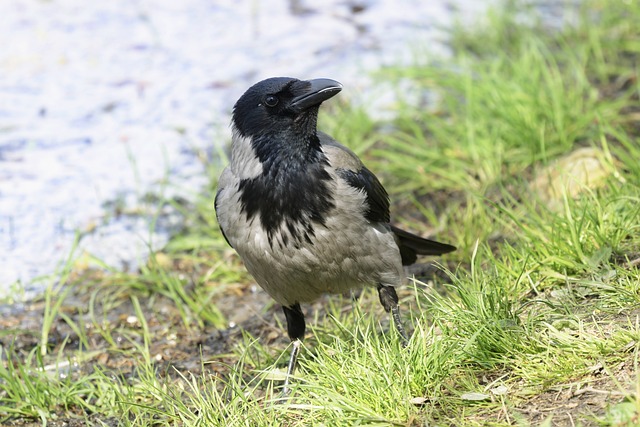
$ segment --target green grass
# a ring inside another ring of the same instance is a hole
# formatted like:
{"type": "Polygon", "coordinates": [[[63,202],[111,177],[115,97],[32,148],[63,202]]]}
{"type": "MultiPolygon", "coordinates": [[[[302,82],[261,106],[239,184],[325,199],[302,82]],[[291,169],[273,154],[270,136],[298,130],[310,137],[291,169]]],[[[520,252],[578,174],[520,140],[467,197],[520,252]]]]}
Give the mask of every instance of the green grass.
{"type": "MultiPolygon", "coordinates": [[[[282,324],[228,331],[233,342],[218,353],[207,353],[217,342],[214,337],[227,326],[226,316],[243,307],[228,296],[252,281],[218,231],[211,205],[220,165],[208,164],[211,184],[195,205],[166,200],[185,216],[185,228],[135,274],[116,272],[92,257],[69,258],[41,300],[33,302],[38,328],[17,326],[0,334],[0,422],[22,425],[77,419],[97,425],[244,425],[248,426],[315,425],[594,425],[611,426],[636,425],[640,416],[640,270],[640,82],[637,69],[640,51],[640,3],[592,0],[579,7],[576,25],[556,30],[546,29],[534,10],[514,1],[493,12],[476,28],[457,27],[451,36],[451,58],[417,57],[414,66],[378,70],[376,77],[426,96],[405,96],[399,91],[392,122],[375,122],[364,109],[337,102],[328,103],[320,127],[355,149],[382,179],[392,195],[395,221],[457,245],[459,250],[439,260],[446,278],[412,282],[400,293],[404,319],[413,333],[409,347],[403,350],[373,291],[365,291],[358,301],[335,296],[308,316],[310,326],[289,403],[277,404],[281,373],[288,356],[285,339],[272,338],[269,331],[284,335],[282,324]],[[574,166],[574,177],[561,171],[574,166]]],[[[273,318],[274,306],[253,315],[273,318]]]]}

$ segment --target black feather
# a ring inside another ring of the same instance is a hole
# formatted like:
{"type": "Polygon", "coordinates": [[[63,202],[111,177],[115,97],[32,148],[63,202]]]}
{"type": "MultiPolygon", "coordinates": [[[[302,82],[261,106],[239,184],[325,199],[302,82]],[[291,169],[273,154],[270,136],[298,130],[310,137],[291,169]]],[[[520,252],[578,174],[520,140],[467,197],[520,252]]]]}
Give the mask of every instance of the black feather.
{"type": "Polygon", "coordinates": [[[381,222],[388,223],[390,220],[390,206],[389,197],[386,191],[375,175],[365,167],[363,165],[360,170],[356,171],[345,169],[336,169],[337,174],[351,186],[364,191],[366,195],[367,207],[365,214],[365,218],[372,222],[381,222]]]}
{"type": "Polygon", "coordinates": [[[391,225],[391,231],[396,235],[399,242],[400,253],[403,265],[410,265],[416,262],[417,255],[439,255],[451,252],[457,249],[454,246],[423,238],[403,230],[391,225]]]}
{"type": "MultiPolygon", "coordinates": [[[[241,180],[240,186],[242,209],[249,219],[257,215],[266,234],[271,245],[275,234],[284,228],[288,230],[296,246],[303,241],[312,243],[312,238],[315,234],[314,225],[325,225],[327,213],[335,206],[328,183],[332,178],[325,169],[329,164],[325,156],[320,150],[320,144],[316,135],[311,135],[305,143],[295,145],[295,139],[270,138],[269,136],[254,138],[251,143],[263,167],[263,173],[255,178],[241,180]]],[[[283,243],[287,245],[288,239],[284,239],[283,243]]]]}

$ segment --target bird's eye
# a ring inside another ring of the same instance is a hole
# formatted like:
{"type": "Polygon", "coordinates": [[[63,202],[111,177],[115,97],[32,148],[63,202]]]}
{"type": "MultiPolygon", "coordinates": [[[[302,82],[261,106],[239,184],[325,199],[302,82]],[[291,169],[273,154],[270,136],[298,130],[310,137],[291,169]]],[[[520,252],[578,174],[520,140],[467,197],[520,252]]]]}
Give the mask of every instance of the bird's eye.
{"type": "Polygon", "coordinates": [[[275,107],[278,103],[279,101],[277,97],[272,95],[270,95],[266,97],[264,101],[265,105],[269,107],[275,107]]]}

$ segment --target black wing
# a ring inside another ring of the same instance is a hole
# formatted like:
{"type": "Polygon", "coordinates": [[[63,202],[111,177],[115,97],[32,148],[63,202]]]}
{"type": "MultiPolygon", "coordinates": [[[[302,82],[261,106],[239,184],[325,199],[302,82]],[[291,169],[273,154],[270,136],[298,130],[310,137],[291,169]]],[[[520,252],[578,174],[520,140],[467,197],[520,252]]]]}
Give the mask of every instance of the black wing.
{"type": "Polygon", "coordinates": [[[389,197],[385,189],[375,175],[365,167],[363,165],[357,172],[349,169],[336,169],[337,174],[351,186],[364,191],[367,197],[367,210],[364,215],[366,219],[373,222],[382,222],[386,223],[390,222],[390,206],[389,197]]]}

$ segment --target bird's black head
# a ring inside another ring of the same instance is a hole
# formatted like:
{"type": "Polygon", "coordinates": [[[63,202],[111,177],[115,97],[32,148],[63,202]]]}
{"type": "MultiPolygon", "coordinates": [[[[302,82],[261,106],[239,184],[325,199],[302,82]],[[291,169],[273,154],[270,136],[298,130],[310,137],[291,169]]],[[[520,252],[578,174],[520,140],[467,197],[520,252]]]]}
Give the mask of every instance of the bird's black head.
{"type": "Polygon", "coordinates": [[[336,81],[328,79],[301,80],[285,77],[274,77],[262,81],[249,88],[236,103],[234,107],[232,123],[241,136],[253,138],[269,134],[274,135],[293,132],[299,135],[310,134],[315,134],[318,109],[321,103],[341,91],[342,85],[336,81]]]}

